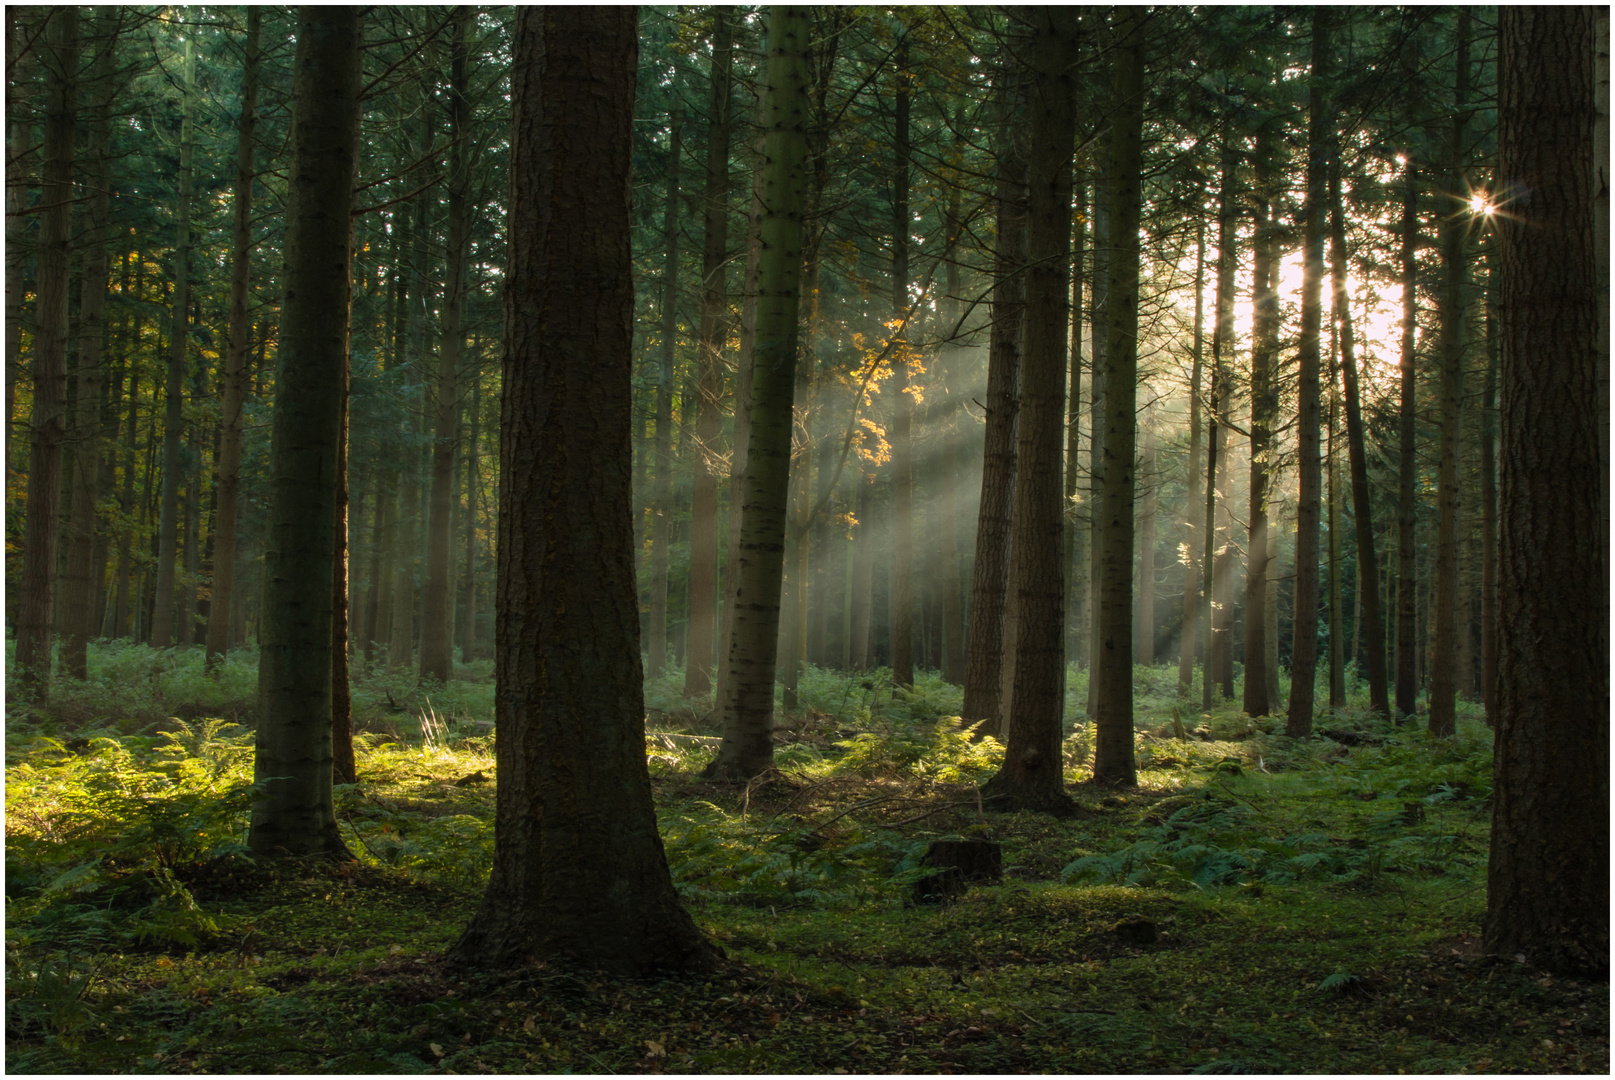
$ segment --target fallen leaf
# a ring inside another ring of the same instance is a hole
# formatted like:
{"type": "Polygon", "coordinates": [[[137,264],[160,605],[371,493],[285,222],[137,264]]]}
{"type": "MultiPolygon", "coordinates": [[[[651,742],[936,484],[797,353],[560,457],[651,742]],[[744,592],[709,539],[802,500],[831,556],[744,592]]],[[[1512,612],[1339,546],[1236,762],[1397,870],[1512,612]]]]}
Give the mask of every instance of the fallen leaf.
{"type": "Polygon", "coordinates": [[[523,1030],[529,1032],[536,1030],[537,1025],[535,1016],[529,1015],[523,1023],[523,1030]]]}
{"type": "Polygon", "coordinates": [[[647,1048],[647,1056],[651,1058],[660,1058],[665,1056],[666,1052],[663,1043],[655,1040],[646,1040],[645,1044],[647,1048]]]}
{"type": "Polygon", "coordinates": [[[430,1043],[429,1046],[430,1051],[438,1058],[442,1058],[444,1055],[444,1051],[440,1044],[434,1043],[430,1043]]]}

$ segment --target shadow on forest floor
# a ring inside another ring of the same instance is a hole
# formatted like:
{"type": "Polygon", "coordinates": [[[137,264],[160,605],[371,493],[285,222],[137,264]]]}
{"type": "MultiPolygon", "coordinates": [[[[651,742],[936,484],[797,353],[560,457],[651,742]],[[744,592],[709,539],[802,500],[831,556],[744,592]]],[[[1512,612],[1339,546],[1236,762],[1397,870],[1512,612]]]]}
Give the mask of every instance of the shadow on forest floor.
{"type": "Polygon", "coordinates": [[[491,857],[494,766],[481,671],[425,697],[362,679],[357,694],[361,783],[337,791],[344,834],[361,861],[347,866],[253,863],[242,849],[251,767],[250,733],[219,720],[133,721],[182,695],[210,702],[184,657],[140,658],[130,649],[101,666],[148,664],[156,676],[63,688],[67,702],[96,701],[92,719],[13,710],[7,729],[7,1068],[14,1072],[1339,1072],[1608,1072],[1608,984],[1556,979],[1480,952],[1490,785],[1490,735],[1472,711],[1448,741],[1377,724],[1350,710],[1320,720],[1338,739],[1288,740],[1227,706],[1172,716],[1175,671],[1139,668],[1139,788],[1109,793],[1086,784],[1087,729],[1071,726],[1066,774],[1081,812],[1069,820],[991,812],[974,797],[1002,750],[959,729],[957,690],[932,676],[896,696],[881,677],[810,671],[777,753],[778,769],[747,785],[709,785],[697,776],[712,747],[700,705],[678,704],[672,678],[650,684],[647,748],[671,870],[694,916],[730,957],[712,978],[627,982],[544,968],[497,976],[449,972],[439,959],[473,912],[491,857]],[[922,852],[935,839],[975,837],[1002,844],[1004,877],[941,905],[909,903],[922,852]]]}

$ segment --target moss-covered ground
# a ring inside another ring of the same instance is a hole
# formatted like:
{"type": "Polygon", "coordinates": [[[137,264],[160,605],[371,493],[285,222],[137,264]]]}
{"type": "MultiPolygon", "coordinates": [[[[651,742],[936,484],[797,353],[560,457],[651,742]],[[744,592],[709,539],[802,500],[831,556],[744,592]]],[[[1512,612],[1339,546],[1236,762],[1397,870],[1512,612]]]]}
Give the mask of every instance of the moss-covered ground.
{"type": "MultiPolygon", "coordinates": [[[[631,982],[547,967],[507,973],[453,971],[440,958],[472,915],[489,865],[494,771],[489,671],[479,665],[433,693],[363,678],[356,689],[361,782],[337,793],[354,864],[251,862],[242,848],[251,769],[249,720],[251,655],[240,654],[216,681],[192,653],[100,648],[88,683],[62,685],[50,710],[11,705],[7,720],[6,1066],[10,1072],[791,1072],[1317,1072],[1609,1072],[1608,984],[1554,978],[1482,949],[1491,738],[1473,710],[1451,740],[1378,724],[1348,707],[1318,720],[1335,738],[1287,741],[1265,720],[1177,705],[1173,671],[1138,669],[1139,788],[1117,793],[1087,783],[1087,729],[1072,724],[1066,765],[1079,812],[1070,820],[996,812],[975,797],[1002,750],[958,728],[958,691],[931,676],[906,695],[876,676],[811,671],[778,751],[779,770],[748,785],[710,785],[697,775],[712,747],[706,706],[677,698],[677,678],[650,683],[647,749],[672,873],[696,919],[726,951],[726,967],[712,976],[631,982]],[[1002,844],[1004,878],[941,905],[910,902],[926,844],[942,837],[986,837],[1002,844]]],[[[1070,701],[1086,691],[1073,671],[1070,701]]]]}

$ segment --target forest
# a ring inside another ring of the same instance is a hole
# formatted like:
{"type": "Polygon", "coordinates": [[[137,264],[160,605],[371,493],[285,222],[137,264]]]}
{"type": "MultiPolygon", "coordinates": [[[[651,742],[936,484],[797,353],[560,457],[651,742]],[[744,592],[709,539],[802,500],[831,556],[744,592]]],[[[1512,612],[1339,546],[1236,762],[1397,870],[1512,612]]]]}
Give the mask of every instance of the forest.
{"type": "Polygon", "coordinates": [[[1609,1072],[1609,9],[1541,6],[6,6],[5,428],[6,1066],[9,1072],[1385,1073],[1609,1072]]]}

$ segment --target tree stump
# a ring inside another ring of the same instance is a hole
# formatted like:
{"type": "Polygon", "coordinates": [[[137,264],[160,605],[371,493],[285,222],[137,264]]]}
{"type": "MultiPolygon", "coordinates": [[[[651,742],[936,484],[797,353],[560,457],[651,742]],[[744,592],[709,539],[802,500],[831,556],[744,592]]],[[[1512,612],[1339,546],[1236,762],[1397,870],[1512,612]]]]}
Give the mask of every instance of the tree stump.
{"type": "Polygon", "coordinates": [[[921,866],[934,868],[938,871],[914,883],[912,898],[914,903],[941,903],[961,896],[972,882],[996,883],[1002,876],[1002,852],[999,843],[983,840],[939,840],[931,843],[921,861],[921,866]]]}

